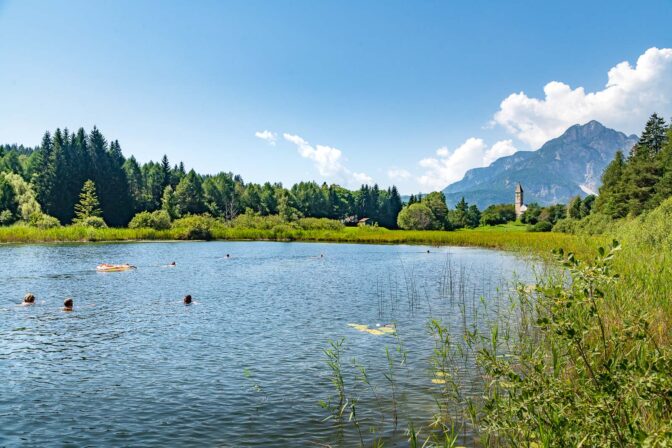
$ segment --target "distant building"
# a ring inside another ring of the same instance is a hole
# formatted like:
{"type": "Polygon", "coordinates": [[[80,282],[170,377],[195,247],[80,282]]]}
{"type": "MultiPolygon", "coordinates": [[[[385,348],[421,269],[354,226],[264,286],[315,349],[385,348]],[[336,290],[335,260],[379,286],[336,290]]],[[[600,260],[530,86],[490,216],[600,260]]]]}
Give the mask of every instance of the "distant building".
{"type": "Polygon", "coordinates": [[[526,205],[524,203],[523,189],[520,183],[518,183],[515,190],[515,202],[514,202],[516,218],[519,219],[522,215],[527,209],[526,205]]]}

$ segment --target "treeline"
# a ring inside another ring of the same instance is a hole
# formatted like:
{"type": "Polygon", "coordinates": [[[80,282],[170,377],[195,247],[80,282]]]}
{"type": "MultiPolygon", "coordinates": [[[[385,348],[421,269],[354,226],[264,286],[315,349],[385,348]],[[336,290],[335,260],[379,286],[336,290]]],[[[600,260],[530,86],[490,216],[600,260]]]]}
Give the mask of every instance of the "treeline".
{"type": "MultiPolygon", "coordinates": [[[[200,175],[193,170],[186,172],[183,162],[172,166],[166,156],[159,162],[138,163],[134,156],[126,159],[117,140],[108,141],[95,126],[88,135],[83,128],[72,134],[66,129],[44,134],[40,147],[34,148],[12,145],[0,145],[0,173],[13,173],[18,175],[29,185],[43,212],[58,219],[61,224],[71,224],[75,218],[75,209],[86,181],[92,181],[104,221],[110,226],[125,226],[138,212],[166,211],[172,219],[194,214],[207,214],[230,221],[239,214],[278,215],[289,221],[304,217],[327,218],[355,223],[364,217],[384,227],[395,228],[402,203],[396,187],[381,189],[376,185],[364,185],[358,190],[352,191],[337,185],[318,184],[314,182],[301,182],[288,189],[277,183],[245,183],[240,176],[224,172],[214,175],[200,175]]],[[[27,218],[19,212],[20,205],[14,192],[4,176],[0,176],[0,213],[4,213],[4,224],[27,218]]]]}
{"type": "Polygon", "coordinates": [[[462,228],[473,228],[479,226],[481,218],[481,213],[475,204],[470,206],[463,197],[453,210],[449,210],[443,192],[433,192],[424,196],[420,195],[417,196],[411,195],[407,204],[400,213],[398,217],[398,224],[400,228],[408,230],[454,230],[462,228]]]}
{"type": "Polygon", "coordinates": [[[654,113],[647,122],[644,130],[638,142],[632,149],[626,158],[622,152],[618,152],[615,158],[606,168],[602,178],[602,184],[596,204],[596,211],[616,219],[628,216],[636,216],[644,212],[655,208],[672,195],[672,128],[666,124],[663,118],[654,113]]]}
{"type": "Polygon", "coordinates": [[[653,210],[672,195],[672,123],[667,124],[663,118],[654,112],[648,120],[636,145],[626,154],[619,151],[612,162],[606,168],[602,176],[602,183],[597,197],[588,196],[582,200],[571,202],[568,206],[568,218],[559,222],[553,230],[568,232],[600,233],[609,229],[618,220],[624,218],[632,218],[653,210]]]}

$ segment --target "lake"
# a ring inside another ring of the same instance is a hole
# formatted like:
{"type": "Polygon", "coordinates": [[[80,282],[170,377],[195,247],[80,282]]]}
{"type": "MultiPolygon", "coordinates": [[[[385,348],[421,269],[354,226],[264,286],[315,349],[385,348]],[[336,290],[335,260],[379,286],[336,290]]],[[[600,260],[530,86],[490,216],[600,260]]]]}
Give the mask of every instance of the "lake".
{"type": "MultiPolygon", "coordinates": [[[[403,444],[409,419],[418,427],[429,423],[436,409],[430,361],[434,344],[427,325],[430,317],[439,318],[458,333],[466,320],[504,310],[508,283],[514,276],[531,277],[527,260],[508,253],[484,249],[342,244],[254,242],[183,242],[179,243],[141,243],[2,246],[0,254],[0,446],[161,446],[306,446],[320,444],[351,446],[360,440],[350,424],[338,425],[318,403],[334,394],[324,352],[330,340],[345,338],[344,362],[352,372],[352,357],[366,368],[376,394],[347,376],[348,391],[356,398],[366,442],[378,436],[388,445],[403,444]],[[395,406],[384,374],[388,366],[386,347],[397,355],[395,406]],[[102,262],[136,264],[136,271],[97,274],[94,267],[102,262]],[[397,335],[367,333],[348,326],[353,323],[370,326],[395,323],[397,335]],[[24,293],[31,291],[37,298],[35,306],[19,306],[24,293]],[[60,310],[65,297],[74,298],[74,312],[60,310]],[[181,300],[188,293],[196,302],[186,307],[181,300]],[[407,360],[400,366],[399,341],[407,360]],[[391,407],[399,408],[396,429],[391,407]]],[[[476,381],[474,370],[465,367],[465,379],[476,381]]]]}

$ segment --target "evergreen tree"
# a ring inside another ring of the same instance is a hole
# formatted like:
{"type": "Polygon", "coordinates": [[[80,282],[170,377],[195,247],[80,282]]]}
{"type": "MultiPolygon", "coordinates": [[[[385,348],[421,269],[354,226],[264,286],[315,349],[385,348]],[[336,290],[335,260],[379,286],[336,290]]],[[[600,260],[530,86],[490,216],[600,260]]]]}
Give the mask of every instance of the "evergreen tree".
{"type": "Polygon", "coordinates": [[[448,215],[448,220],[450,228],[454,229],[465,228],[468,224],[468,218],[469,206],[464,197],[463,196],[459,202],[456,205],[455,209],[451,211],[448,215]]]}
{"type": "Polygon", "coordinates": [[[667,127],[664,118],[660,117],[655,113],[653,113],[647,122],[638,143],[638,148],[647,147],[653,155],[658,154],[667,140],[667,127]]]}
{"type": "Polygon", "coordinates": [[[472,228],[478,227],[480,223],[481,213],[477,206],[475,205],[470,205],[467,211],[465,218],[465,227],[472,228]]]}
{"type": "Polygon", "coordinates": [[[623,175],[625,170],[625,160],[622,152],[618,151],[613,161],[607,167],[602,176],[602,184],[599,190],[599,195],[596,201],[596,209],[602,213],[612,217],[613,219],[624,217],[627,212],[627,206],[625,198],[624,183],[623,175]]]}
{"type": "Polygon", "coordinates": [[[55,174],[52,169],[51,158],[52,160],[52,144],[51,135],[48,131],[44,135],[39,149],[36,153],[36,156],[29,170],[32,174],[32,181],[39,203],[46,209],[50,209],[55,185],[55,174]]]}
{"type": "Polygon", "coordinates": [[[136,213],[144,209],[143,181],[141,169],[136,159],[132,156],[124,162],[123,167],[128,184],[128,188],[132,204],[133,212],[136,213]]]}
{"type": "Polygon", "coordinates": [[[125,161],[119,142],[115,140],[110,143],[107,155],[107,171],[105,174],[104,187],[101,192],[101,202],[104,212],[103,216],[106,222],[113,226],[123,226],[127,225],[133,214],[133,202],[129,189],[129,185],[125,170],[123,168],[125,161]]]}
{"type": "Polygon", "coordinates": [[[79,197],[79,201],[75,206],[75,221],[80,222],[90,217],[98,217],[102,216],[100,205],[96,191],[96,187],[94,182],[88,179],[83,186],[79,197]]]}
{"type": "Polygon", "coordinates": [[[167,155],[164,155],[161,161],[161,169],[163,176],[162,185],[162,192],[169,184],[170,186],[172,173],[171,167],[167,155]]]}
{"type": "Polygon", "coordinates": [[[187,214],[197,214],[204,213],[206,209],[204,201],[202,183],[200,177],[192,169],[179,183],[175,191],[175,203],[178,216],[183,216],[187,214]]]}

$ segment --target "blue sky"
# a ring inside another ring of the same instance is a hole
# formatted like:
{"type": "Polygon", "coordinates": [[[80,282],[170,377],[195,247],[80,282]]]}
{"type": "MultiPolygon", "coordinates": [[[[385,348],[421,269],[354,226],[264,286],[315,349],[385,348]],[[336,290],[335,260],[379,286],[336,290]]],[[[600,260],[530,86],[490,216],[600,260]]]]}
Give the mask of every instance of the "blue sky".
{"type": "Polygon", "coordinates": [[[24,1],[0,1],[0,142],[36,145],[46,129],[98,126],[108,138],[119,139],[125,154],[144,162],[167,154],[172,162],[181,161],[200,172],[234,171],[248,181],[280,181],[288,185],[301,180],[337,182],[353,187],[366,179],[386,186],[396,183],[403,193],[432,190],[460,178],[465,170],[518,150],[534,149],[569,125],[595,118],[626,132],[637,132],[653,110],[672,116],[672,1],[604,2],[293,1],[114,1],[24,1]]]}

